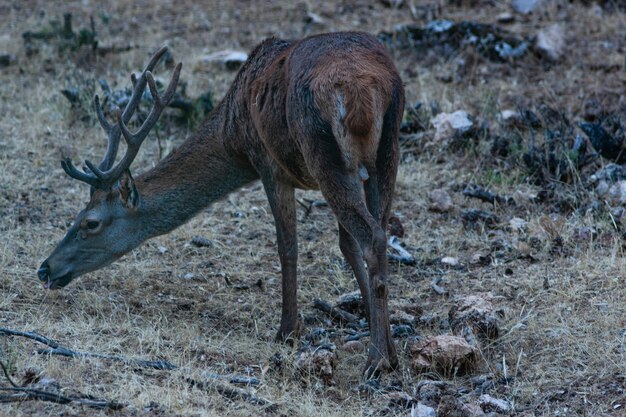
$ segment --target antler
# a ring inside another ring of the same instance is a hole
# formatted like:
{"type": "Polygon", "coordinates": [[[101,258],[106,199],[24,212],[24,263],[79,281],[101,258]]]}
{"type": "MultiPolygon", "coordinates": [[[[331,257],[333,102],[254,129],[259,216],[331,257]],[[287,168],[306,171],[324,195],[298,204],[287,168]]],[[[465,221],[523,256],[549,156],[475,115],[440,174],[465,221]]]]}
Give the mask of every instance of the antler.
{"type": "Polygon", "coordinates": [[[69,176],[91,185],[92,189],[111,189],[124,172],[129,168],[136,156],[143,141],[149,132],[156,123],[163,110],[174,95],[182,66],[181,62],[175,67],[168,87],[163,95],[159,95],[156,84],[151,72],[167,50],[167,46],[162,46],[153,56],[139,78],[132,74],[131,79],[133,86],[132,96],[123,111],[119,108],[116,124],[111,124],[105,119],[97,94],[94,99],[95,110],[99,121],[108,136],[107,150],[103,159],[97,167],[89,161],[85,161],[86,168],[83,173],[75,167],[69,157],[61,161],[62,167],[69,176]],[[145,90],[146,84],[148,85],[154,104],[148,116],[137,132],[133,133],[127,128],[126,124],[130,119],[135,111],[145,90]],[[123,135],[127,145],[127,149],[125,155],[117,165],[113,166],[117,155],[121,135],[123,135]]]}

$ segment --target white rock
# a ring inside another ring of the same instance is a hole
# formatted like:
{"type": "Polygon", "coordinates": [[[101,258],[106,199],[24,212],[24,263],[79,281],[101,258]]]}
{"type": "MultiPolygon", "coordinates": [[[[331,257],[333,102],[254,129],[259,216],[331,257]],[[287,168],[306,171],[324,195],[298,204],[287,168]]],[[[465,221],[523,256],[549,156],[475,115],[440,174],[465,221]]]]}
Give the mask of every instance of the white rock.
{"type": "Polygon", "coordinates": [[[411,417],[437,417],[437,415],[435,411],[432,407],[429,407],[421,403],[417,403],[419,404],[413,406],[411,410],[411,417]]]}
{"type": "Polygon", "coordinates": [[[504,124],[508,126],[522,121],[522,118],[519,112],[520,111],[509,109],[504,109],[498,116],[499,121],[504,124]]]}
{"type": "Polygon", "coordinates": [[[510,23],[514,21],[515,19],[514,15],[513,14],[508,12],[505,12],[498,15],[497,14],[496,20],[500,23],[510,23]]]}
{"type": "Polygon", "coordinates": [[[513,8],[516,12],[524,14],[528,14],[535,10],[537,6],[539,6],[542,0],[512,0],[511,4],[513,8]]]}
{"type": "Polygon", "coordinates": [[[478,398],[478,403],[484,412],[496,411],[494,412],[506,414],[510,412],[512,408],[510,403],[506,400],[498,399],[487,394],[483,394],[478,398]]]}
{"type": "Polygon", "coordinates": [[[517,217],[513,217],[509,222],[509,226],[512,230],[519,231],[523,231],[527,226],[528,222],[523,219],[517,217]]]}
{"type": "Polygon", "coordinates": [[[429,193],[429,198],[431,203],[429,207],[429,210],[442,213],[447,212],[453,209],[454,205],[453,201],[450,195],[445,190],[441,189],[435,189],[429,193]]]}
{"type": "Polygon", "coordinates": [[[431,122],[435,128],[435,141],[449,139],[456,133],[462,133],[470,129],[474,125],[467,112],[460,110],[453,113],[439,113],[431,122]]]}
{"type": "Polygon", "coordinates": [[[537,32],[535,48],[551,60],[555,61],[559,60],[562,56],[565,50],[565,35],[563,27],[559,24],[553,24],[537,32]]]}
{"type": "Polygon", "coordinates": [[[456,267],[460,265],[460,263],[458,259],[453,257],[448,256],[441,258],[441,263],[442,263],[449,266],[456,267]]]}
{"type": "Polygon", "coordinates": [[[608,193],[610,200],[611,205],[615,205],[619,204],[621,205],[626,204],[626,180],[620,180],[613,185],[609,188],[608,193]]]}

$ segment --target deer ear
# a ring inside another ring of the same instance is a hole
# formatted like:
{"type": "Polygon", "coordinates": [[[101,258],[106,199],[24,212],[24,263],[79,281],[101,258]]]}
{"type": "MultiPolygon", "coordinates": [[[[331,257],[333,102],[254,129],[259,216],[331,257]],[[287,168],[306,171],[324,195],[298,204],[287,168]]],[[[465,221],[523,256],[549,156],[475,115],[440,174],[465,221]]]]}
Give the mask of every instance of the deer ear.
{"type": "Polygon", "coordinates": [[[140,202],[140,196],[135,184],[134,180],[129,170],[127,169],[122,176],[119,181],[119,190],[121,199],[123,204],[128,208],[133,209],[137,208],[140,202]]]}

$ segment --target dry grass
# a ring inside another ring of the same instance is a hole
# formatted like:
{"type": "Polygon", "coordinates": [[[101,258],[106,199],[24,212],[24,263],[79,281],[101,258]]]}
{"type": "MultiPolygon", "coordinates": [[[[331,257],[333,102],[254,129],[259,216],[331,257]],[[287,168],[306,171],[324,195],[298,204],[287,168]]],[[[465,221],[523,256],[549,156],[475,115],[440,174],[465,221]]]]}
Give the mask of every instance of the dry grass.
{"type": "MultiPolygon", "coordinates": [[[[59,90],[75,80],[105,77],[113,87],[126,83],[128,72],[142,66],[147,54],[166,41],[177,59],[185,63],[183,77],[192,96],[208,89],[221,98],[234,75],[225,71],[192,73],[194,58],[208,51],[230,48],[250,49],[265,36],[299,37],[312,31],[354,29],[376,32],[411,19],[405,10],[390,10],[372,1],[251,4],[244,1],[185,2],[91,4],[87,2],[18,1],[0,5],[0,50],[15,54],[19,63],[0,70],[0,326],[43,333],[72,349],[175,362],[182,370],[153,371],[95,359],[69,359],[36,355],[34,343],[16,338],[0,338],[0,354],[19,382],[27,369],[58,382],[62,387],[128,404],[120,415],[280,415],[293,416],[410,415],[410,411],[390,404],[383,395],[360,396],[357,389],[365,356],[341,351],[334,387],[324,387],[313,377],[296,375],[293,365],[294,348],[272,342],[279,321],[280,299],[279,265],[271,214],[260,184],[235,192],[171,234],[152,240],[110,267],[81,278],[62,291],[50,292],[40,289],[34,273],[38,265],[64,233],[65,226],[88,196],[84,186],[65,177],[59,163],[61,154],[94,159],[103,151],[103,137],[95,123],[77,121],[59,90]],[[38,28],[65,12],[72,12],[77,25],[105,12],[112,17],[107,27],[97,21],[101,44],[136,44],[134,50],[78,66],[69,58],[59,58],[53,47],[44,47],[36,57],[27,58],[21,48],[20,33],[38,28]],[[255,393],[278,404],[275,410],[261,412],[259,407],[190,386],[183,378],[205,372],[251,375],[262,379],[255,393]],[[307,7],[325,18],[326,27],[307,29],[302,22],[307,7]],[[215,242],[211,248],[196,248],[187,244],[198,234],[215,242]],[[277,351],[286,359],[284,370],[266,369],[277,351]],[[236,284],[253,284],[262,279],[264,288],[234,289],[236,284]]],[[[392,307],[415,301],[436,318],[445,318],[455,296],[493,292],[495,304],[505,312],[501,337],[483,349],[483,360],[475,374],[515,377],[507,384],[493,389],[492,395],[511,401],[520,415],[624,415],[626,295],[622,236],[613,230],[610,219],[548,213],[545,206],[531,204],[496,210],[505,222],[514,215],[529,221],[528,231],[465,229],[458,217],[460,208],[482,206],[455,193],[456,211],[443,215],[427,211],[429,190],[469,182],[483,183],[504,194],[538,189],[522,182],[523,175],[509,172],[510,181],[492,182],[479,155],[407,157],[401,166],[395,209],[407,232],[406,245],[419,258],[418,267],[393,266],[392,307]],[[484,266],[469,265],[474,253],[489,252],[498,238],[511,248],[510,255],[484,266]],[[543,246],[533,249],[532,260],[519,256],[524,240],[536,236],[543,246]],[[430,289],[430,280],[439,275],[452,297],[440,297],[430,289]],[[468,269],[444,269],[438,261],[442,256],[456,256],[468,269]],[[550,240],[561,235],[570,251],[563,254],[550,252],[550,240]],[[600,233],[591,241],[576,239],[581,226],[594,226],[600,233]]],[[[422,68],[411,54],[395,52],[410,101],[438,101],[444,111],[463,109],[493,121],[495,111],[518,104],[547,103],[573,117],[579,117],[585,97],[597,98],[609,109],[624,104],[624,73],[592,69],[592,64],[624,59],[624,14],[597,15],[578,4],[554,1],[542,12],[512,25],[510,31],[527,34],[553,21],[566,22],[569,52],[562,64],[544,68],[532,58],[517,66],[479,61],[470,76],[456,85],[439,82],[441,73],[456,71],[454,59],[422,68]],[[603,55],[602,42],[620,43],[603,55]]],[[[339,254],[335,221],[328,209],[318,208],[299,222],[301,315],[310,323],[326,326],[323,316],[313,310],[310,301],[317,297],[330,300],[358,287],[339,254]]],[[[0,405],[0,415],[108,415],[81,407],[32,402],[0,405]]],[[[503,1],[478,9],[444,7],[442,17],[492,22],[495,15],[507,8],[503,1]]],[[[400,380],[409,394],[423,377],[413,374],[400,339],[403,372],[386,377],[384,382],[400,380]]],[[[136,172],[157,163],[157,143],[148,140],[135,167],[136,172]]],[[[168,150],[180,143],[187,133],[182,127],[166,129],[168,150]]],[[[457,387],[471,388],[470,376],[448,380],[457,387]]],[[[437,334],[437,328],[417,327],[419,335],[437,334]]],[[[318,193],[306,192],[297,196],[320,198],[318,193]]]]}

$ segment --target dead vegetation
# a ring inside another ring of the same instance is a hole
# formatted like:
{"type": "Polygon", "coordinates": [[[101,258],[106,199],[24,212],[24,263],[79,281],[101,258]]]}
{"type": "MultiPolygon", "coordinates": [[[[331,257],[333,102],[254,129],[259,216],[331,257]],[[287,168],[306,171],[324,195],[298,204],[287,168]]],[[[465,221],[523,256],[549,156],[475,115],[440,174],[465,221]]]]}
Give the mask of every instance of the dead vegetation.
{"type": "MultiPolygon", "coordinates": [[[[84,2],[10,2],[0,5],[0,56],[5,56],[0,87],[0,325],[4,328],[44,335],[75,355],[42,354],[36,341],[0,332],[0,360],[17,386],[45,392],[44,397],[103,401],[120,407],[119,415],[311,415],[322,416],[425,415],[431,409],[440,415],[623,415],[626,411],[626,287],[623,258],[626,191],[622,151],[626,121],[625,16],[618,3],[545,0],[531,13],[516,11],[508,2],[473,1],[385,2],[253,3],[245,2],[162,2],[150,8],[123,1],[101,6],[84,2]],[[401,353],[402,371],[365,384],[360,376],[368,335],[358,297],[344,296],[358,288],[336,245],[336,224],[318,192],[299,192],[300,286],[299,301],[306,334],[296,347],[273,343],[280,312],[280,278],[272,217],[260,184],[236,192],[172,234],[155,239],[112,266],[82,278],[59,293],[39,288],[34,270],[87,198],[87,188],[64,177],[59,161],[64,156],[95,158],[105,145],[88,102],[93,92],[108,92],[111,101],[123,98],[128,71],[136,71],[158,46],[167,42],[175,60],[184,62],[181,98],[192,103],[194,115],[177,124],[185,109],[172,107],[138,158],[138,168],[148,168],[183,141],[212,97],[222,97],[235,73],[226,67],[194,65],[209,53],[225,50],[248,51],[265,36],[298,37],[311,33],[346,29],[383,33],[404,79],[409,104],[403,127],[402,156],[394,213],[391,304],[394,337],[401,353]],[[457,357],[438,362],[431,349],[442,338],[455,338],[471,360],[462,364],[457,357]],[[456,130],[438,131],[431,121],[461,110],[468,114],[456,130]],[[173,365],[168,369],[141,366],[139,361],[173,365]],[[449,20],[457,25],[433,26],[432,20],[449,20]],[[502,57],[492,51],[517,51],[519,55],[502,57]],[[65,13],[72,13],[72,27],[62,24],[65,13]],[[34,33],[56,33],[43,40],[34,33]]],[[[76,401],[52,402],[22,395],[0,405],[0,415],[109,415],[76,401]]],[[[4,378],[0,398],[13,386],[4,378]]]]}

